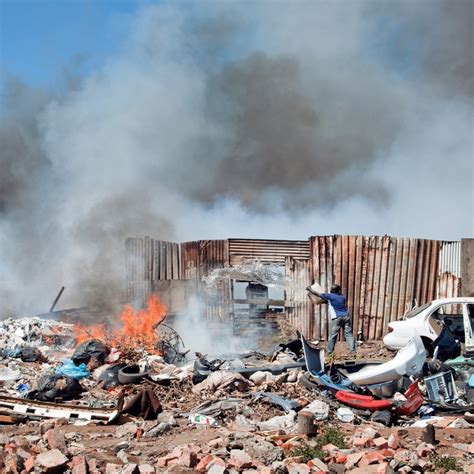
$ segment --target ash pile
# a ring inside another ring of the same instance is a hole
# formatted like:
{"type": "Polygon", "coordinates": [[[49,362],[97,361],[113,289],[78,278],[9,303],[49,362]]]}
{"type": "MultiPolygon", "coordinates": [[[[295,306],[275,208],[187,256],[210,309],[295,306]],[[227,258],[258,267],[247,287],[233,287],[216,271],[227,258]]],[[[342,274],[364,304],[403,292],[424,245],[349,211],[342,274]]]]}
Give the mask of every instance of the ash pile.
{"type": "Polygon", "coordinates": [[[473,437],[474,433],[473,360],[465,356],[450,360],[428,359],[420,338],[416,335],[405,348],[384,360],[374,359],[374,355],[386,353],[379,346],[364,343],[359,352],[371,356],[364,359],[326,359],[322,348],[309,342],[302,336],[281,343],[270,352],[245,352],[232,357],[216,357],[187,351],[178,333],[167,326],[163,308],[155,300],[145,312],[124,311],[122,319],[124,331],[98,326],[87,328],[33,318],[2,321],[0,337],[0,471],[7,473],[124,473],[193,472],[225,473],[396,472],[469,472],[474,460],[473,437]]]}

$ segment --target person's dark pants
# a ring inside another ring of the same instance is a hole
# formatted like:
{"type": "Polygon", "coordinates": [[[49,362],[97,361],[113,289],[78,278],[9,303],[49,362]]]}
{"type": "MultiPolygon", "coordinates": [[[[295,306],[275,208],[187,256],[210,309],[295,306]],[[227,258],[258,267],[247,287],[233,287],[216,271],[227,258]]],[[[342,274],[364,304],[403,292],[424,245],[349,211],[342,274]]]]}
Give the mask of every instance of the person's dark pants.
{"type": "Polygon", "coordinates": [[[350,316],[345,317],[337,317],[331,320],[329,340],[328,339],[327,353],[330,354],[334,351],[335,345],[338,337],[339,331],[342,328],[344,332],[345,339],[348,345],[350,352],[355,352],[355,345],[354,338],[352,332],[352,322],[350,316]]]}

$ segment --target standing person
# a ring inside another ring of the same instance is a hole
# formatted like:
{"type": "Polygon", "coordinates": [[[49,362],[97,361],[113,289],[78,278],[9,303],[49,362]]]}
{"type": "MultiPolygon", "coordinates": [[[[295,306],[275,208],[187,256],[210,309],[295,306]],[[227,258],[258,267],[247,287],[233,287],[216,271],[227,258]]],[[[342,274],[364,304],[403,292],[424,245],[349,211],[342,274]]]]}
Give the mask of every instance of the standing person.
{"type": "Polygon", "coordinates": [[[354,338],[352,332],[352,323],[346,303],[346,299],[344,295],[341,294],[341,287],[337,284],[333,284],[329,293],[321,293],[314,289],[314,287],[309,286],[305,289],[309,292],[309,296],[313,302],[317,303],[313,296],[321,298],[330,306],[331,321],[330,332],[327,349],[328,355],[332,354],[334,350],[339,331],[342,328],[344,332],[345,339],[352,355],[356,355],[354,338]]]}

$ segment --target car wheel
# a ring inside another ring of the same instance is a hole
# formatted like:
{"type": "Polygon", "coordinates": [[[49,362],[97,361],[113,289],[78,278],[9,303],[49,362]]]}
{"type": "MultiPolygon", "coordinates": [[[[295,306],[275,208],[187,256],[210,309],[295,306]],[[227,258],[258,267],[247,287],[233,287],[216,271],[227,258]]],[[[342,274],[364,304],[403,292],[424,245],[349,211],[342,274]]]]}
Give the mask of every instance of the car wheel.
{"type": "Polygon", "coordinates": [[[118,381],[122,384],[136,384],[140,382],[144,377],[148,376],[149,372],[147,371],[141,372],[138,365],[129,365],[119,370],[118,375],[118,381]]]}

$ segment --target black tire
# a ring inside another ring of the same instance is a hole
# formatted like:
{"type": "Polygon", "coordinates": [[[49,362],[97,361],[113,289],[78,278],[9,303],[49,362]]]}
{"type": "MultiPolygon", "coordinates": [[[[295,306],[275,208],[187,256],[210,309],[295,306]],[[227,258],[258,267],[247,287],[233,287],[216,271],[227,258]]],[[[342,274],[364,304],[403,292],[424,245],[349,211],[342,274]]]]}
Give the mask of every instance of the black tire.
{"type": "Polygon", "coordinates": [[[140,369],[138,365],[129,365],[119,370],[118,375],[118,381],[122,384],[135,384],[140,383],[143,378],[148,376],[149,372],[148,371],[140,372],[140,369]]]}

